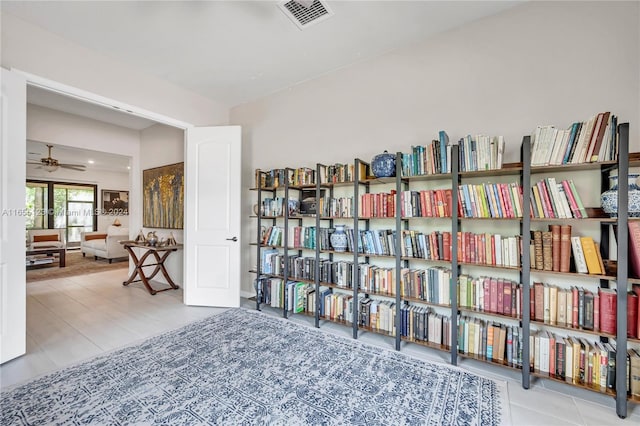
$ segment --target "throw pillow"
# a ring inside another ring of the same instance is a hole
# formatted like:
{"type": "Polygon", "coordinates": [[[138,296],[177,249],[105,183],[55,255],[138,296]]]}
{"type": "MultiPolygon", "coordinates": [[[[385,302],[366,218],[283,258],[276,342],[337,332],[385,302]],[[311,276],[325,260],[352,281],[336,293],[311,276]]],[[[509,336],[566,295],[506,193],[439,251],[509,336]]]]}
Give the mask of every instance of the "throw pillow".
{"type": "Polygon", "coordinates": [[[107,236],[108,235],[104,233],[101,233],[97,234],[85,234],[85,238],[84,236],[85,241],[100,239],[105,239],[107,236]]]}
{"type": "Polygon", "coordinates": [[[59,235],[57,234],[47,234],[45,235],[34,235],[33,238],[33,242],[40,242],[55,241],[59,241],[59,235]]]}

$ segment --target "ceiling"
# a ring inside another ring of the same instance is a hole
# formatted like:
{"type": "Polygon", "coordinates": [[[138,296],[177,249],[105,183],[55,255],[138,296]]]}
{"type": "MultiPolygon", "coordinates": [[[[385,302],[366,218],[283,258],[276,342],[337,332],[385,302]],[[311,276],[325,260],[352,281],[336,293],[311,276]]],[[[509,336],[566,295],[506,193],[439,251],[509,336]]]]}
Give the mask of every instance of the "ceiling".
{"type": "MultiPolygon", "coordinates": [[[[53,145],[51,157],[58,160],[60,163],[85,165],[87,171],[105,171],[125,173],[129,173],[129,157],[112,154],[60,145],[53,145]],[[88,162],[93,160],[93,164],[88,162]]],[[[46,158],[48,155],[47,143],[43,141],[28,140],[27,141],[27,162],[39,162],[41,158],[46,158]]],[[[78,171],[67,171],[81,178],[84,172],[78,171]]],[[[50,173],[53,178],[59,171],[50,173]]],[[[66,169],[57,169],[61,171],[66,169]]]]}
{"type": "Polygon", "coordinates": [[[516,1],[327,1],[328,6],[335,16],[301,31],[282,12],[275,1],[68,1],[4,1],[0,2],[3,13],[9,13],[69,40],[230,107],[251,101],[329,72],[410,44],[420,42],[435,34],[502,11],[520,3],[516,1]]]}
{"type": "Polygon", "coordinates": [[[102,106],[57,93],[52,91],[29,85],[27,88],[27,101],[28,103],[96,120],[135,130],[142,130],[155,124],[156,122],[124,112],[102,106]]]}

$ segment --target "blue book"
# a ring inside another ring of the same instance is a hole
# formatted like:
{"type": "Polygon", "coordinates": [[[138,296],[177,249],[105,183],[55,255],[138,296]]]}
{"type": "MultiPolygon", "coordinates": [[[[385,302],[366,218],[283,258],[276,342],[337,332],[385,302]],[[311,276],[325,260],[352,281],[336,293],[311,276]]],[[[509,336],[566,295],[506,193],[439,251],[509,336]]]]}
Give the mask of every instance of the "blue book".
{"type": "Polygon", "coordinates": [[[574,144],[577,137],[579,126],[580,128],[580,123],[576,122],[571,127],[571,131],[570,135],[569,142],[565,151],[563,158],[562,164],[566,164],[569,162],[570,156],[572,149],[573,144],[574,144]]]}

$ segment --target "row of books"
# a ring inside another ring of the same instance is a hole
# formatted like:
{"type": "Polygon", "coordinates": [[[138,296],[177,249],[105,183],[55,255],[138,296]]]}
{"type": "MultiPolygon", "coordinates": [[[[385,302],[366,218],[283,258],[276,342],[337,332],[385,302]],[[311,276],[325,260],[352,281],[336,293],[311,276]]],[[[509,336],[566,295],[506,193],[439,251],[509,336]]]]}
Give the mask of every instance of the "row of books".
{"type": "Polygon", "coordinates": [[[532,186],[531,195],[531,207],[532,217],[541,218],[584,218],[588,217],[586,210],[574,184],[573,180],[564,180],[559,183],[556,182],[555,178],[548,178],[540,181],[532,186]]]}
{"type": "MultiPolygon", "coordinates": [[[[605,288],[598,288],[595,292],[576,286],[567,289],[539,282],[534,282],[532,296],[531,319],[549,324],[580,329],[591,330],[615,335],[617,330],[617,293],[615,289],[605,288]]],[[[634,285],[632,291],[627,292],[627,336],[634,338],[640,338],[640,285],[634,285]]]]}
{"type": "MultiPolygon", "coordinates": [[[[531,164],[535,166],[608,161],[617,159],[618,148],[617,117],[609,112],[603,112],[593,116],[586,121],[573,123],[568,129],[558,129],[553,126],[537,126],[532,135],[531,152],[531,164]]],[[[438,139],[425,146],[411,146],[411,153],[402,153],[402,163],[400,169],[403,177],[416,176],[451,172],[451,149],[448,136],[445,131],[439,131],[438,139]]],[[[494,170],[502,168],[505,143],[503,136],[467,135],[459,140],[459,171],[494,170]]],[[[284,168],[262,171],[256,170],[256,187],[279,187],[287,183],[294,186],[312,185],[316,183],[316,170],[306,167],[294,168],[284,168]]],[[[320,165],[320,183],[329,183],[352,182],[355,176],[355,165],[337,163],[332,165],[320,165]]],[[[362,163],[359,178],[366,179],[368,172],[366,165],[362,163]]]]}
{"type": "Polygon", "coordinates": [[[507,325],[464,316],[458,317],[458,352],[470,355],[493,362],[503,363],[516,368],[522,368],[522,329],[517,326],[511,326],[507,325]]]}
{"type": "Polygon", "coordinates": [[[570,272],[572,255],[574,262],[575,272],[598,275],[607,273],[601,253],[599,244],[594,241],[592,237],[584,236],[572,236],[570,225],[549,225],[549,231],[532,230],[530,251],[531,269],[549,271],[570,272]]]}
{"type": "Polygon", "coordinates": [[[486,170],[496,170],[502,168],[505,145],[505,141],[503,136],[493,136],[477,135],[473,137],[468,135],[458,141],[459,151],[459,168],[460,172],[486,170]]]}
{"type": "Polygon", "coordinates": [[[409,341],[416,342],[426,342],[437,345],[442,345],[449,348],[450,336],[450,318],[437,313],[430,308],[424,306],[405,304],[401,308],[401,323],[400,328],[402,337],[409,341]]]}
{"type": "Polygon", "coordinates": [[[266,170],[256,169],[255,176],[256,187],[264,188],[284,186],[287,182],[289,186],[299,186],[316,184],[316,172],[314,169],[306,167],[296,168],[297,169],[285,168],[266,170]]]}
{"type": "Polygon", "coordinates": [[[531,151],[531,164],[535,166],[569,164],[617,160],[618,148],[617,117],[609,112],[603,112],[593,116],[586,121],[573,123],[568,129],[558,129],[553,126],[537,126],[532,136],[531,151]]]}
{"type": "Polygon", "coordinates": [[[451,301],[450,293],[451,273],[451,269],[443,267],[433,267],[425,269],[417,269],[403,268],[401,271],[401,281],[400,286],[401,296],[424,300],[426,302],[443,305],[450,305],[451,301]]]}
{"type": "Polygon", "coordinates": [[[283,197],[279,197],[271,198],[267,197],[262,200],[262,215],[267,216],[280,216],[284,215],[284,211],[285,207],[288,204],[283,197]]]}
{"type": "MultiPolygon", "coordinates": [[[[617,368],[616,357],[617,347],[615,341],[604,342],[596,341],[592,342],[586,339],[573,336],[563,337],[547,331],[539,331],[530,335],[530,365],[534,372],[571,383],[588,386],[603,391],[616,389],[616,372],[617,368]]],[[[640,352],[632,347],[625,350],[627,354],[626,373],[626,382],[627,394],[634,396],[640,396],[640,352]]]]}
{"type": "Polygon", "coordinates": [[[515,218],[522,217],[523,211],[522,202],[523,204],[522,188],[520,184],[516,183],[508,184],[504,183],[464,184],[458,187],[459,197],[459,203],[458,208],[460,217],[481,218],[515,218]]]}
{"type": "MultiPolygon", "coordinates": [[[[530,366],[534,372],[576,384],[598,387],[602,390],[615,389],[616,353],[616,342],[591,342],[584,338],[571,336],[563,337],[545,330],[533,331],[530,337],[530,366]]],[[[522,368],[522,328],[463,316],[458,316],[458,352],[515,367],[522,368]]],[[[358,309],[358,325],[391,335],[395,335],[395,303],[391,301],[372,299],[360,293],[355,304],[352,294],[333,292],[331,288],[320,287],[320,314],[323,318],[351,323],[354,309],[358,309]]],[[[450,321],[448,316],[435,313],[431,308],[410,304],[403,304],[401,308],[400,332],[408,341],[422,341],[447,346],[450,342],[450,321]]],[[[311,284],[284,280],[276,278],[262,278],[258,293],[262,302],[277,308],[287,308],[291,313],[315,312],[316,297],[314,288],[311,284]]],[[[627,389],[631,395],[640,396],[640,353],[632,348],[627,350],[627,389]]]]}
{"type": "Polygon", "coordinates": [[[329,217],[336,218],[334,217],[353,218],[353,197],[341,197],[333,198],[326,196],[320,198],[317,204],[317,211],[319,211],[322,217],[329,217]]]}
{"type": "MultiPolygon", "coordinates": [[[[358,265],[359,291],[368,292],[393,296],[395,292],[395,268],[388,268],[363,263],[358,265]]],[[[352,261],[332,261],[328,259],[321,259],[319,263],[319,278],[321,283],[334,285],[344,288],[352,288],[354,268],[352,261]]],[[[292,254],[288,259],[289,278],[311,281],[315,281],[315,269],[316,261],[315,257],[304,257],[292,254]]],[[[284,275],[284,256],[274,249],[264,250],[262,273],[273,275],[284,275]]]]}
{"type": "Polygon", "coordinates": [[[458,305],[463,308],[473,309],[478,311],[516,317],[521,317],[522,313],[522,285],[511,280],[493,277],[479,277],[475,278],[467,274],[461,274],[458,279],[457,291],[458,305]]]}
{"type": "MultiPolygon", "coordinates": [[[[458,242],[458,262],[507,267],[519,267],[521,263],[521,235],[509,236],[503,236],[499,234],[482,233],[478,234],[467,232],[458,232],[457,236],[458,242]]],[[[450,260],[451,256],[445,249],[445,260],[450,260]]],[[[449,245],[449,252],[451,248],[449,245]]]]}
{"type": "Polygon", "coordinates": [[[411,146],[411,153],[402,153],[401,173],[403,177],[418,176],[445,173],[451,173],[451,147],[449,143],[449,138],[445,131],[439,131],[438,140],[433,140],[430,144],[422,146],[411,146]]]}
{"type": "MultiPolygon", "coordinates": [[[[401,192],[401,217],[407,218],[416,217],[452,217],[452,189],[434,189],[436,190],[404,191],[401,192]]],[[[391,209],[395,215],[395,208],[391,209]]],[[[395,206],[395,200],[392,204],[395,206]]]]}

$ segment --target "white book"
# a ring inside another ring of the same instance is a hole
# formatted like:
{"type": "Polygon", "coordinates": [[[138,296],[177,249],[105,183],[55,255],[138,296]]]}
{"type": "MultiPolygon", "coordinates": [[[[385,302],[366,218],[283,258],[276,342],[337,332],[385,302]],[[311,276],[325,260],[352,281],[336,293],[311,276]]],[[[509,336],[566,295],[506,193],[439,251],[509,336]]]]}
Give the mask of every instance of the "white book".
{"type": "Polygon", "coordinates": [[[518,242],[515,236],[511,237],[509,237],[509,265],[507,266],[517,267],[519,263],[518,248],[518,242]]]}
{"type": "Polygon", "coordinates": [[[503,157],[505,146],[505,141],[503,136],[498,136],[497,148],[498,150],[497,154],[496,169],[498,169],[502,168],[503,161],[503,157]]]}
{"type": "Polygon", "coordinates": [[[541,145],[541,136],[542,130],[544,126],[537,125],[532,135],[531,154],[531,165],[540,165],[538,160],[542,148],[541,145]]]}
{"type": "Polygon", "coordinates": [[[587,266],[582,247],[581,241],[579,236],[571,237],[572,250],[576,267],[576,272],[581,273],[588,273],[587,266]]]}
{"type": "Polygon", "coordinates": [[[544,164],[547,165],[551,164],[553,158],[557,149],[557,145],[559,144],[558,138],[558,134],[561,132],[555,127],[550,129],[550,131],[547,136],[548,138],[547,148],[545,156],[544,164]]]}
{"type": "Polygon", "coordinates": [[[503,259],[502,254],[503,250],[502,245],[502,239],[501,235],[497,234],[494,234],[493,236],[495,247],[495,264],[499,266],[503,265],[503,259]]]}
{"type": "Polygon", "coordinates": [[[558,183],[557,186],[558,192],[560,196],[560,200],[562,205],[562,207],[565,212],[566,218],[572,218],[573,214],[570,207],[567,195],[564,189],[564,186],[560,183],[558,183]]]}
{"type": "Polygon", "coordinates": [[[592,116],[583,126],[584,132],[581,131],[581,139],[580,151],[575,161],[571,161],[574,163],[582,163],[586,162],[586,156],[589,149],[591,138],[597,118],[597,116],[592,116]]]}
{"type": "Polygon", "coordinates": [[[564,339],[565,349],[565,378],[567,382],[573,382],[573,347],[571,343],[568,339],[564,339]]]}

